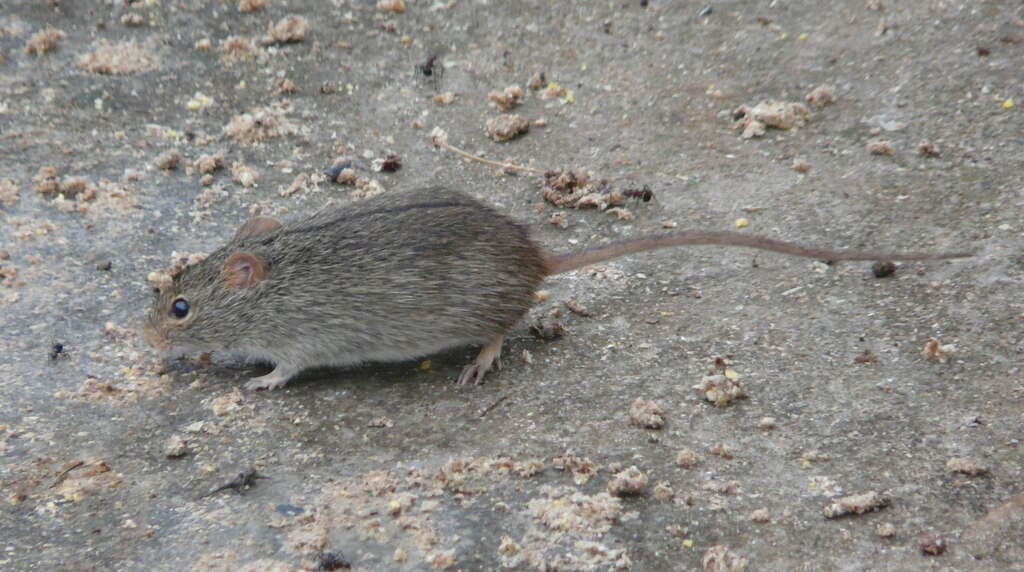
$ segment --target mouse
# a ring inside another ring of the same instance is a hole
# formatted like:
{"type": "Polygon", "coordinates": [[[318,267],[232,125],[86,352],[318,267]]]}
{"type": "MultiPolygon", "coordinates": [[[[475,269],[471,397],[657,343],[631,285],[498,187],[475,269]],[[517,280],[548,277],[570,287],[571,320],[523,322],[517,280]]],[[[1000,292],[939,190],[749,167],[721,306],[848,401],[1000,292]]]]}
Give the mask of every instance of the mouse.
{"type": "Polygon", "coordinates": [[[537,289],[546,278],[620,256],[670,247],[699,245],[743,247],[826,261],[939,260],[972,256],[966,252],[926,253],[891,253],[810,248],[775,239],[730,231],[682,230],[627,239],[569,253],[551,253],[532,237],[528,227],[468,194],[443,187],[428,187],[406,192],[385,193],[347,206],[327,208],[300,220],[284,223],[269,217],[255,217],[244,223],[227,243],[196,264],[185,267],[155,297],[143,327],[143,338],[167,359],[191,352],[224,352],[274,364],[272,372],[249,380],[244,386],[252,391],[280,388],[304,369],[323,366],[347,366],[368,362],[411,360],[459,346],[482,345],[477,357],[462,370],[456,382],[476,385],[498,364],[505,335],[532,307],[537,289]]]}

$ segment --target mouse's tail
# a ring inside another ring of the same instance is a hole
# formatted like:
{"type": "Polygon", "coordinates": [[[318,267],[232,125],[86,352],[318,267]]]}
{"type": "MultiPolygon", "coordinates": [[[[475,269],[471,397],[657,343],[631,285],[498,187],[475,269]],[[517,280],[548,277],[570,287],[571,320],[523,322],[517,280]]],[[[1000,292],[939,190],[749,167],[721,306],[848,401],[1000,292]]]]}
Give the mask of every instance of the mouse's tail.
{"type": "Polygon", "coordinates": [[[974,253],[964,252],[926,253],[916,252],[890,253],[874,251],[840,251],[805,247],[792,243],[759,236],[727,231],[682,231],[625,240],[575,253],[549,255],[546,265],[548,275],[558,274],[633,253],[678,246],[701,245],[736,246],[770,251],[795,256],[830,261],[883,260],[894,261],[937,260],[970,257],[974,253]]]}

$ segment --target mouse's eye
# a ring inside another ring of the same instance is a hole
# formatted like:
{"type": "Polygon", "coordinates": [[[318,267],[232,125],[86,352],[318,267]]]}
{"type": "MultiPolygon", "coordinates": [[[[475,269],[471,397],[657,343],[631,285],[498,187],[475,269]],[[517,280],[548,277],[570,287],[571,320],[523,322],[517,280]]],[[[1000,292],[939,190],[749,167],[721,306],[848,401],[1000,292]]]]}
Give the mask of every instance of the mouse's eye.
{"type": "Polygon", "coordinates": [[[178,298],[171,304],[171,313],[175,318],[184,319],[188,315],[190,307],[188,302],[183,298],[178,298]]]}

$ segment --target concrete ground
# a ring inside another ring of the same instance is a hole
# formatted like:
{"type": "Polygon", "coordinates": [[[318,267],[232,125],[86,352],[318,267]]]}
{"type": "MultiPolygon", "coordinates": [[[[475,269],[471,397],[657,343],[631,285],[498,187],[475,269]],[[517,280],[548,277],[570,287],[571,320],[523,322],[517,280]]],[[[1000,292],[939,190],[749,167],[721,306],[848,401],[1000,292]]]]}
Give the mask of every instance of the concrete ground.
{"type": "Polygon", "coordinates": [[[0,568],[7,570],[480,570],[737,569],[762,570],[1004,570],[1024,568],[1024,432],[1024,259],[1023,6],[1005,1],[701,1],[292,0],[87,2],[12,0],[0,8],[0,356],[0,568]],[[868,263],[828,264],[738,249],[691,248],[636,255],[554,278],[545,285],[548,296],[506,342],[504,368],[478,387],[452,385],[474,347],[411,362],[309,372],[278,392],[246,392],[241,383],[269,369],[215,357],[163,366],[138,336],[157,273],[179,255],[214,251],[253,213],[293,218],[375,192],[395,193],[429,183],[461,188],[530,224],[540,242],[559,252],[676,227],[742,231],[835,248],[972,250],[974,258],[900,265],[893,277],[875,278],[868,263]],[[630,215],[544,206],[540,176],[504,174],[432,146],[429,134],[437,126],[463,150],[544,170],[588,171],[615,189],[651,187],[655,201],[625,203],[630,215]],[[732,111],[766,100],[805,103],[807,124],[744,139],[732,111]],[[499,114],[487,93],[515,85],[526,93],[514,112],[538,126],[507,143],[488,139],[486,121],[499,114]],[[740,383],[747,396],[716,407],[693,389],[707,374],[725,372],[740,383]],[[663,427],[653,430],[629,422],[638,398],[661,408],[663,427]],[[358,186],[330,182],[321,174],[341,157],[351,158],[358,186]],[[559,320],[567,332],[558,339],[535,338],[526,325],[540,319],[559,320]],[[397,172],[374,172],[372,162],[392,152],[402,157],[397,172]],[[822,106],[803,98],[819,85],[831,86],[835,101],[822,106]],[[832,507],[868,512],[827,519],[832,507]],[[542,71],[540,91],[526,85],[542,71]]]}

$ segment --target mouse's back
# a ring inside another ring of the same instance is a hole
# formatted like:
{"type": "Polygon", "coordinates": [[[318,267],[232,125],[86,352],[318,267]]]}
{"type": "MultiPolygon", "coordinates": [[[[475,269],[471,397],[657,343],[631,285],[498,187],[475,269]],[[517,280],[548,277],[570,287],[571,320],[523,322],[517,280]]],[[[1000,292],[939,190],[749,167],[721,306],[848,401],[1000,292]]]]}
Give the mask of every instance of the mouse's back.
{"type": "Polygon", "coordinates": [[[535,290],[545,276],[542,253],[523,226],[463,193],[432,187],[404,193],[390,193],[352,205],[322,211],[308,218],[262,232],[236,238],[202,263],[225,267],[219,278],[227,287],[221,300],[194,301],[195,311],[216,319],[220,337],[227,337],[219,349],[238,350],[260,357],[311,364],[342,364],[370,360],[407,359],[457,345],[486,341],[505,332],[530,308],[535,290]],[[232,273],[231,264],[244,262],[242,275],[232,273]]]}

